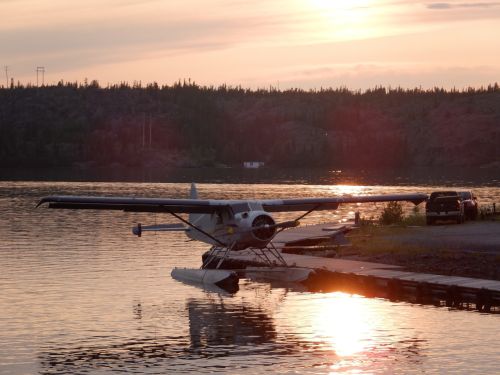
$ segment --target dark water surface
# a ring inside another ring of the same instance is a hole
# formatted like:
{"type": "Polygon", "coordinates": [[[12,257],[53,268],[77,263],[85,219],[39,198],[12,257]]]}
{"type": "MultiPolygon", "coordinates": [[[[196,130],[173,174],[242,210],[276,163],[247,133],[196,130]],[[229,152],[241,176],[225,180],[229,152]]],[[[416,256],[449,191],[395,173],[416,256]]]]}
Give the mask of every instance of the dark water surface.
{"type": "Polygon", "coordinates": [[[266,167],[258,169],[230,168],[155,168],[149,169],[124,167],[119,165],[113,168],[89,168],[85,169],[65,168],[14,169],[0,168],[0,181],[69,181],[82,182],[89,181],[112,182],[130,182],[189,183],[195,181],[200,183],[242,183],[259,184],[266,183],[288,184],[355,185],[392,185],[453,186],[485,186],[496,187],[500,186],[500,169],[419,167],[395,170],[391,169],[344,170],[328,168],[276,168],[266,167]]]}
{"type": "MultiPolygon", "coordinates": [[[[174,266],[198,267],[207,245],[187,241],[182,233],[147,234],[140,238],[131,235],[131,227],[138,222],[148,224],[173,221],[166,216],[131,213],[34,209],[35,202],[43,195],[56,194],[186,197],[189,185],[182,183],[29,182],[0,181],[0,374],[125,373],[331,374],[412,373],[498,373],[499,363],[498,337],[500,325],[499,316],[400,303],[340,293],[310,293],[297,287],[285,288],[242,280],[237,294],[219,294],[177,282],[168,275],[174,266]]],[[[347,185],[263,184],[254,185],[205,183],[199,185],[200,196],[207,198],[266,198],[417,192],[430,192],[440,186],[402,184],[354,186],[347,185]]],[[[338,211],[314,213],[304,223],[346,220],[359,208],[364,216],[377,215],[382,205],[347,206],[338,211]]],[[[479,186],[456,181],[454,185],[472,187],[483,202],[500,202],[500,188],[494,183],[479,186]]]]}

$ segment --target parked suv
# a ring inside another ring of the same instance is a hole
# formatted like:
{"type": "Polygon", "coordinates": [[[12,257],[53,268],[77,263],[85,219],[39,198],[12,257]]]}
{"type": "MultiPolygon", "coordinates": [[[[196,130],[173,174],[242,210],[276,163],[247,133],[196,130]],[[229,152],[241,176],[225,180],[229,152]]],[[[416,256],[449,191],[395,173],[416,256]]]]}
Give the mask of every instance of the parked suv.
{"type": "Polygon", "coordinates": [[[470,191],[462,191],[458,192],[461,198],[464,208],[465,217],[470,220],[474,220],[477,218],[478,214],[478,206],[477,197],[470,191]]]}
{"type": "Polygon", "coordinates": [[[463,222],[465,217],[464,214],[464,205],[460,195],[455,191],[438,191],[431,194],[426,204],[426,219],[427,225],[432,225],[438,220],[454,220],[459,224],[463,222]]]}

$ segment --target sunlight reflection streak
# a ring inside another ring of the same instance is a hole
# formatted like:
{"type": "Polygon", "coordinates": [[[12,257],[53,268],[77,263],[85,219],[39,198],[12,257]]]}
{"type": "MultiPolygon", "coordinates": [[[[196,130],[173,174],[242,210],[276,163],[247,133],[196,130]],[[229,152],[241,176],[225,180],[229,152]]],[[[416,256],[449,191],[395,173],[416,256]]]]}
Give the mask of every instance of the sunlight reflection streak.
{"type": "Polygon", "coordinates": [[[362,302],[362,298],[338,292],[332,294],[320,301],[317,313],[314,317],[312,324],[313,330],[320,338],[330,345],[332,350],[339,356],[350,356],[365,351],[373,334],[369,320],[369,316],[370,312],[365,309],[362,302]]]}
{"type": "Polygon", "coordinates": [[[293,327],[291,331],[301,332],[302,338],[325,351],[328,351],[339,358],[363,355],[370,351],[375,345],[373,341],[376,336],[376,330],[386,324],[385,319],[378,314],[369,300],[362,297],[341,292],[334,292],[321,295],[311,300],[307,307],[307,312],[302,304],[300,314],[294,311],[294,306],[290,306],[285,310],[287,323],[293,327]]]}

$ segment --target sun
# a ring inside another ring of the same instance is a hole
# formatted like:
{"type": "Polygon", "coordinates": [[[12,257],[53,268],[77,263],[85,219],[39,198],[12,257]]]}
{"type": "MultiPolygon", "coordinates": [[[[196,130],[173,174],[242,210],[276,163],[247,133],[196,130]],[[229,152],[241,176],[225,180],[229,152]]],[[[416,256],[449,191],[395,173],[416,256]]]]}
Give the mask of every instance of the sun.
{"type": "Polygon", "coordinates": [[[307,0],[302,4],[311,13],[316,14],[318,22],[315,26],[322,31],[323,35],[329,39],[338,40],[342,40],[363,39],[376,36],[378,31],[375,26],[376,16],[376,10],[374,6],[374,0],[307,0]]]}

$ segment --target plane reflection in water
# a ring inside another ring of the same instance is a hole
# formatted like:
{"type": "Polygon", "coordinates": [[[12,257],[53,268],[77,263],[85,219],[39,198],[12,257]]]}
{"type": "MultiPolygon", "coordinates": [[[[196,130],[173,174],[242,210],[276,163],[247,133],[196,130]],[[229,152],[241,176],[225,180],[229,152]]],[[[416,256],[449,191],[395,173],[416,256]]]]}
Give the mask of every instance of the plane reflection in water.
{"type": "MultiPolygon", "coordinates": [[[[266,371],[274,373],[294,371],[298,359],[303,368],[322,368],[318,373],[329,371],[349,372],[357,367],[361,369],[372,368],[366,364],[372,362],[376,368],[378,360],[384,362],[384,369],[388,369],[387,358],[404,358],[417,364],[421,357],[421,342],[413,337],[388,335],[390,319],[377,311],[377,301],[340,293],[320,294],[298,293],[282,288],[272,289],[268,284],[244,283],[239,293],[228,295],[205,292],[203,296],[189,298],[186,303],[189,330],[180,332],[177,336],[162,334],[159,326],[157,337],[138,330],[139,337],[109,338],[109,344],[103,344],[108,338],[82,338],[79,344],[69,344],[65,347],[53,347],[39,355],[42,373],[112,372],[116,371],[141,372],[153,368],[164,373],[179,371],[212,372],[233,369],[255,367],[256,371],[265,364],[266,371]],[[215,360],[207,362],[210,357],[215,360]],[[286,360],[293,357],[293,361],[286,360]]],[[[161,311],[147,312],[156,306],[144,306],[136,303],[133,308],[134,316],[144,324],[153,325],[159,323],[149,321],[161,315],[161,311]]]]}
{"type": "MultiPolygon", "coordinates": [[[[56,373],[73,373],[99,371],[99,372],[128,371],[140,372],[147,368],[154,367],[165,373],[174,372],[178,367],[188,371],[199,372],[200,366],[199,360],[210,358],[221,358],[221,360],[205,366],[207,368],[230,367],[232,357],[240,355],[259,355],[288,354],[277,342],[277,334],[272,313],[277,304],[285,298],[287,291],[283,289],[271,292],[271,286],[249,282],[246,289],[236,295],[215,293],[204,290],[203,297],[188,299],[186,303],[189,331],[187,335],[161,335],[162,327],[158,327],[158,336],[153,336],[143,332],[143,328],[139,328],[139,335],[148,335],[148,337],[132,337],[124,339],[101,337],[95,339],[91,337],[78,340],[86,344],[69,344],[65,347],[54,347],[39,354],[39,359],[43,374],[56,373]],[[255,294],[263,295],[264,299],[256,298],[255,294]]],[[[156,306],[146,306],[135,300],[132,308],[134,319],[142,321],[140,327],[161,324],[163,312],[156,306]]],[[[292,349],[298,347],[296,342],[291,341],[287,346],[292,349]]]]}
{"type": "Polygon", "coordinates": [[[253,350],[267,350],[268,348],[263,346],[259,347],[253,345],[260,345],[268,343],[272,343],[276,341],[276,332],[273,319],[263,310],[253,307],[236,306],[231,304],[225,303],[221,298],[218,303],[207,304],[205,300],[200,300],[192,299],[187,302],[187,306],[189,313],[189,320],[191,347],[195,349],[202,349],[212,352],[214,356],[217,356],[217,351],[210,348],[216,348],[220,346],[232,347],[245,346],[254,346],[253,350]]]}

